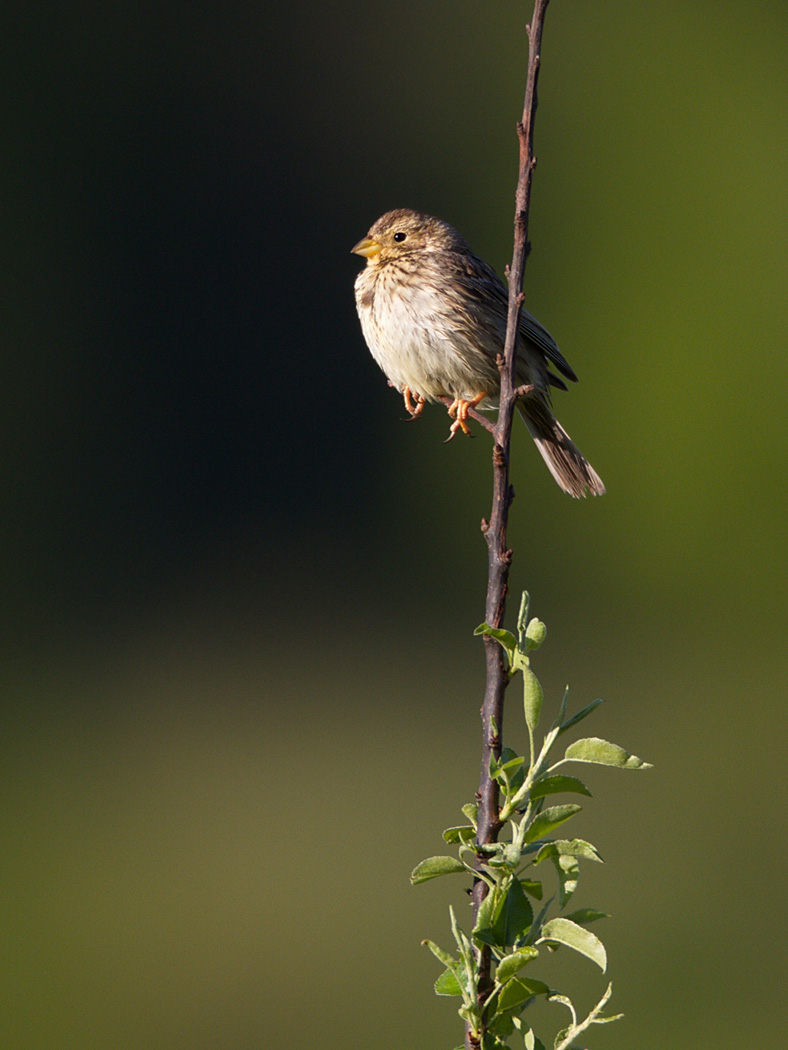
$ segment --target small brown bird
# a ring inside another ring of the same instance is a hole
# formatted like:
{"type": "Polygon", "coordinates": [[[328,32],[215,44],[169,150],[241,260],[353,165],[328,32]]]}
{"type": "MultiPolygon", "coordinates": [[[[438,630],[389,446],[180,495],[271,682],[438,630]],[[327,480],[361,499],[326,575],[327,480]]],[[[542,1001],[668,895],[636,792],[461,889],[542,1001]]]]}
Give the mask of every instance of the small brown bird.
{"type": "MultiPolygon", "coordinates": [[[[469,434],[466,418],[469,408],[494,409],[501,389],[497,357],[503,354],[509,293],[493,269],[473,253],[464,238],[447,222],[409,209],[396,209],[383,215],[351,250],[368,260],[355,282],[356,305],[364,336],[373,356],[394,387],[399,390],[412,417],[419,416],[425,403],[448,397],[454,399],[449,411],[453,421],[450,437],[460,430],[469,434]]],[[[547,466],[561,488],[574,497],[605,493],[604,484],[551,412],[549,386],[567,390],[565,382],[549,370],[550,364],[571,381],[578,379],[549,334],[533,316],[521,308],[516,369],[517,386],[533,386],[516,404],[547,466]]]]}

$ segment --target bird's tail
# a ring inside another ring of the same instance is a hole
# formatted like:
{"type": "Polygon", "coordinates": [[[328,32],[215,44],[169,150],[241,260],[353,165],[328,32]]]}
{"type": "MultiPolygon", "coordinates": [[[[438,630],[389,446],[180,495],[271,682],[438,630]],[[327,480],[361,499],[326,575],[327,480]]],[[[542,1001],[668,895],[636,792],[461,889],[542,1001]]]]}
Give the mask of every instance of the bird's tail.
{"type": "Polygon", "coordinates": [[[518,408],[533,439],[555,480],[564,491],[575,498],[585,497],[587,492],[593,495],[605,494],[605,487],[600,478],[576,446],[543,400],[533,397],[517,403],[518,408]]]}

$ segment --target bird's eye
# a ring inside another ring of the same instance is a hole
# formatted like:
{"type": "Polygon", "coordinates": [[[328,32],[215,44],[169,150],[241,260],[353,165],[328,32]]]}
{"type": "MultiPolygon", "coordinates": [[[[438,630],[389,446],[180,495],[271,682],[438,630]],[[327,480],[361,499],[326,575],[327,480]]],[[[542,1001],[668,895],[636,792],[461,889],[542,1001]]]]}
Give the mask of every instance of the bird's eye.
{"type": "Polygon", "coordinates": [[[402,232],[395,233],[393,238],[395,242],[403,242],[406,238],[406,233],[402,232]]]}

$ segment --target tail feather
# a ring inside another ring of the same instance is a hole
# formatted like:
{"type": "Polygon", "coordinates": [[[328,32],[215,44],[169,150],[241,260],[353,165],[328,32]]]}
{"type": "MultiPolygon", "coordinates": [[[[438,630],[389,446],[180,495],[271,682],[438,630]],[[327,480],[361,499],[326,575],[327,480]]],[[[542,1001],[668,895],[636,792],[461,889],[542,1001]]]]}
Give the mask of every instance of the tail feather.
{"type": "Polygon", "coordinates": [[[605,487],[600,478],[576,446],[543,400],[533,397],[516,404],[533,439],[549,470],[560,487],[574,498],[586,497],[587,492],[593,495],[605,494],[605,487]]]}

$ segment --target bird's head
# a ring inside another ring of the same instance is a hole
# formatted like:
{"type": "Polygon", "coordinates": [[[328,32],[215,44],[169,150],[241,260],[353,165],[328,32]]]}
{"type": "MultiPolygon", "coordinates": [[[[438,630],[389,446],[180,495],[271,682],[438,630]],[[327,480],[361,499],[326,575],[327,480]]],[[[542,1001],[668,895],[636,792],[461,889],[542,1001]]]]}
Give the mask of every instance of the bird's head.
{"type": "Polygon", "coordinates": [[[385,214],[374,223],[367,235],[352,248],[352,252],[365,257],[369,264],[376,265],[414,252],[439,251],[469,252],[469,248],[464,239],[451,225],[437,218],[408,209],[396,209],[385,214]]]}

